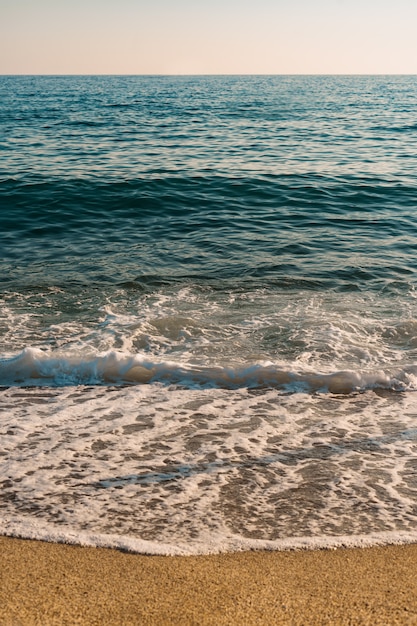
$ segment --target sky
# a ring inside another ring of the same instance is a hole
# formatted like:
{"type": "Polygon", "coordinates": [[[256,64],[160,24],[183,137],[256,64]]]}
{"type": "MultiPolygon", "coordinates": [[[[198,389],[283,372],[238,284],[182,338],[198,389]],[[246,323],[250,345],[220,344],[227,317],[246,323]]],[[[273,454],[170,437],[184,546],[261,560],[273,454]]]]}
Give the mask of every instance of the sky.
{"type": "Polygon", "coordinates": [[[417,74],[417,0],[0,0],[0,74],[417,74]]]}

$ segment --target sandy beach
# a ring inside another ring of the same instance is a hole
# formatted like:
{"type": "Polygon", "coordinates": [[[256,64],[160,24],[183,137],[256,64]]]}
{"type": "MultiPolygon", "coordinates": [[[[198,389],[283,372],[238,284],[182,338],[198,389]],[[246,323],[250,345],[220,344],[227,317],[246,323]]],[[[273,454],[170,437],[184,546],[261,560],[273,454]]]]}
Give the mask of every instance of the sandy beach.
{"type": "Polygon", "coordinates": [[[251,624],[417,624],[417,545],[293,552],[249,552],[199,557],[164,557],[130,554],[108,549],[88,548],[0,537],[0,623],[4,626],[91,624],[193,624],[198,625],[251,624]]]}

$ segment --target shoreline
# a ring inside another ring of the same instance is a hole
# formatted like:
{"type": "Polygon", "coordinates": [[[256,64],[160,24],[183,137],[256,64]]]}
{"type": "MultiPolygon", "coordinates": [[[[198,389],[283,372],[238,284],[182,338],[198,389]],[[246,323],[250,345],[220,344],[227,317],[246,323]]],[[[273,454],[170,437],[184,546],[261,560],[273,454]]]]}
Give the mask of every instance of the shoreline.
{"type": "Polygon", "coordinates": [[[185,625],[262,624],[417,624],[417,544],[315,550],[239,552],[204,556],[153,556],[133,554],[106,548],[93,548],[0,536],[0,623],[5,626],[95,624],[185,625]]]}

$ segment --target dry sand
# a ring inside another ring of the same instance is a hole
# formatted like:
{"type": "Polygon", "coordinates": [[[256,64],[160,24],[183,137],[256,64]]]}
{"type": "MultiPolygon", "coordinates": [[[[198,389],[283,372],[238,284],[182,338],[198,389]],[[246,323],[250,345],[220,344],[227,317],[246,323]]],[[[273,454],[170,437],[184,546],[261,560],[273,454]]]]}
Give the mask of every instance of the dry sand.
{"type": "Polygon", "coordinates": [[[165,557],[128,554],[113,550],[60,545],[0,537],[0,622],[2,626],[38,624],[44,626],[74,624],[207,625],[332,624],[417,624],[417,545],[295,552],[251,552],[201,557],[165,557]]]}

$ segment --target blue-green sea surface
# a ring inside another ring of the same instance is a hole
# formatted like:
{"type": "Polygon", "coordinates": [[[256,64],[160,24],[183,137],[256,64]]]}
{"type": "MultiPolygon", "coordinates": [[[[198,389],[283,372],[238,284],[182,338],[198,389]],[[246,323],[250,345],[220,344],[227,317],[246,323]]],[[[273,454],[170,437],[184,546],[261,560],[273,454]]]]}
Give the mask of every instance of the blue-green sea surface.
{"type": "Polygon", "coordinates": [[[417,225],[417,78],[412,76],[203,76],[71,76],[2,76],[0,85],[0,533],[166,554],[214,552],[258,548],[316,547],[417,541],[417,225]]]}

